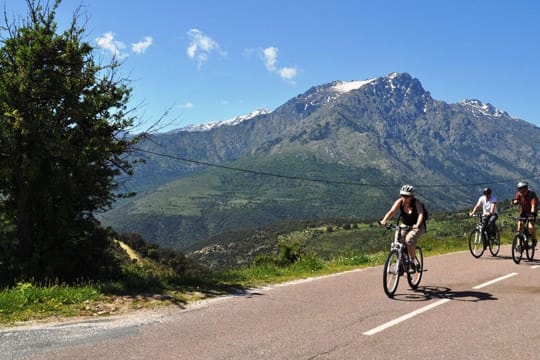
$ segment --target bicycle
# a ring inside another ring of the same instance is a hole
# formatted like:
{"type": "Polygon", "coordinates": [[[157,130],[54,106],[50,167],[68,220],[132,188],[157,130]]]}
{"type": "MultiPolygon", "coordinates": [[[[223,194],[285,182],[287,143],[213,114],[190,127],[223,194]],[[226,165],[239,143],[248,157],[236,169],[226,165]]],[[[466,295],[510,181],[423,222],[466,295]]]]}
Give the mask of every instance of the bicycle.
{"type": "Polygon", "coordinates": [[[401,230],[409,230],[413,227],[405,225],[399,225],[385,224],[384,227],[389,230],[395,230],[396,234],[390,245],[390,249],[385,262],[383,270],[383,287],[386,294],[389,298],[393,298],[399,282],[399,278],[406,273],[408,282],[411,288],[415,290],[420,283],[424,269],[423,266],[423,255],[422,250],[418,245],[416,248],[416,257],[414,262],[411,262],[408,254],[407,247],[404,243],[401,234],[401,230]]]}
{"type": "Polygon", "coordinates": [[[500,250],[500,234],[496,224],[494,224],[495,230],[495,234],[489,235],[485,226],[482,220],[483,215],[475,214],[470,217],[478,217],[478,222],[475,228],[471,232],[469,238],[469,249],[473,257],[478,258],[482,256],[487,247],[489,249],[492,256],[497,256],[500,250]]]}
{"type": "Polygon", "coordinates": [[[514,219],[521,221],[522,223],[521,230],[516,233],[513,239],[512,244],[512,258],[515,263],[519,264],[523,256],[523,251],[526,251],[526,256],[529,261],[533,260],[535,251],[535,247],[533,245],[528,227],[530,219],[534,219],[534,217],[525,216],[521,216],[514,219]]]}

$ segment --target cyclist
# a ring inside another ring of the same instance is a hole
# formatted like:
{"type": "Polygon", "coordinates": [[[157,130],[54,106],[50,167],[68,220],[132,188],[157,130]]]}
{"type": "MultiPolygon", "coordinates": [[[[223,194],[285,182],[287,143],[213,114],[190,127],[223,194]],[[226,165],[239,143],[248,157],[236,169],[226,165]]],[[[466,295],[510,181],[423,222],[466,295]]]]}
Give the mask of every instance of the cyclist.
{"type": "Polygon", "coordinates": [[[495,222],[498,217],[497,202],[496,197],[492,195],[492,190],[487,187],[483,189],[483,194],[478,200],[476,204],[470,213],[470,217],[474,215],[479,207],[482,207],[482,224],[486,229],[489,235],[495,235],[495,222]]]}
{"type": "Polygon", "coordinates": [[[416,244],[419,237],[424,234],[426,230],[424,208],[422,203],[414,197],[414,186],[406,184],[401,187],[400,192],[400,198],[395,201],[390,209],[380,222],[381,226],[386,225],[387,221],[393,217],[399,209],[401,211],[398,220],[400,219],[403,224],[413,227],[409,230],[401,229],[401,235],[406,242],[409,257],[413,262],[409,268],[415,269],[414,260],[416,256],[416,244]]]}
{"type": "MultiPolygon", "coordinates": [[[[520,204],[520,217],[529,217],[529,230],[532,240],[532,245],[534,249],[537,243],[536,236],[535,224],[535,220],[537,215],[538,207],[537,209],[538,202],[538,198],[535,192],[528,188],[528,182],[519,182],[517,185],[517,192],[514,199],[512,200],[512,204],[515,205],[520,204]]],[[[518,226],[518,231],[521,231],[523,226],[523,221],[519,221],[518,226]]]]}

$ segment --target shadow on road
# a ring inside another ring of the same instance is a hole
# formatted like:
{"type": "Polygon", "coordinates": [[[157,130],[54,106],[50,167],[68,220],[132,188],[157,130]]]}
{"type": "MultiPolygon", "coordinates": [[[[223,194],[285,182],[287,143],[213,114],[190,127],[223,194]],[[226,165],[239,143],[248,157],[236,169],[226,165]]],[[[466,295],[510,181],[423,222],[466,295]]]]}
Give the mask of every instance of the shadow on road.
{"type": "MultiPolygon", "coordinates": [[[[492,256],[484,257],[477,259],[480,261],[489,261],[508,260],[513,261],[511,255],[505,255],[503,256],[499,255],[495,257],[492,256]]],[[[534,265],[540,265],[540,259],[536,258],[531,259],[533,260],[528,260],[525,253],[524,253],[522,258],[521,263],[525,264],[534,265]]],[[[536,257],[536,252],[535,255],[536,257]]]]}
{"type": "Polygon", "coordinates": [[[406,301],[426,301],[434,299],[448,299],[460,301],[476,302],[490,300],[498,300],[494,297],[490,293],[472,290],[456,291],[446,287],[428,286],[419,286],[414,293],[400,294],[396,294],[394,297],[395,300],[406,301]]]}

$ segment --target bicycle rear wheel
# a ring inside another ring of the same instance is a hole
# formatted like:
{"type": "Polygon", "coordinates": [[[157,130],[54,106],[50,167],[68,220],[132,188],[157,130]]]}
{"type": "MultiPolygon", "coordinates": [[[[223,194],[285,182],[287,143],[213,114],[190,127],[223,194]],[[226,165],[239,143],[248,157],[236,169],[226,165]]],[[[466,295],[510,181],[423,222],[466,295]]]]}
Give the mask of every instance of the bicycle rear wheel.
{"type": "Polygon", "coordinates": [[[519,264],[522,258],[523,252],[523,241],[522,237],[518,234],[516,234],[513,239],[512,244],[512,257],[513,261],[517,264],[519,264]]]}
{"type": "Polygon", "coordinates": [[[492,256],[497,256],[500,250],[500,234],[498,229],[495,229],[495,234],[489,238],[489,249],[492,256]]]}
{"type": "Polygon", "coordinates": [[[532,239],[528,239],[527,241],[526,252],[527,259],[530,261],[533,260],[535,252],[535,248],[532,243],[532,239]]]}
{"type": "Polygon", "coordinates": [[[384,290],[387,296],[391,298],[393,297],[398,285],[400,275],[399,256],[398,250],[391,250],[388,254],[383,270],[383,284],[384,290]]]}
{"type": "Polygon", "coordinates": [[[475,229],[471,231],[469,238],[469,249],[473,257],[477,258],[481,257],[484,251],[484,245],[481,232],[479,229],[475,229]]]}
{"type": "Polygon", "coordinates": [[[407,273],[407,279],[410,286],[413,290],[417,288],[422,278],[423,270],[423,255],[421,247],[417,247],[416,250],[416,271],[413,273],[407,273]]]}

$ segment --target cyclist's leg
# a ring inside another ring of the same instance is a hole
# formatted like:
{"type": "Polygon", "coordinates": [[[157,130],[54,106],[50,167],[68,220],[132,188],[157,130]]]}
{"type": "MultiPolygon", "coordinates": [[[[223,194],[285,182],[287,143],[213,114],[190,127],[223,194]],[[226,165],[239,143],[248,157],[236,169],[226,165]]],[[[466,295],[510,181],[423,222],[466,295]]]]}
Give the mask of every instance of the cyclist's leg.
{"type": "Polygon", "coordinates": [[[522,231],[523,227],[523,221],[518,221],[517,229],[517,233],[518,232],[522,231]]]}
{"type": "Polygon", "coordinates": [[[536,231],[535,222],[535,218],[533,218],[529,220],[529,230],[533,247],[535,247],[537,243],[536,231]]]}
{"type": "Polygon", "coordinates": [[[484,229],[487,231],[489,230],[488,226],[489,222],[490,219],[488,215],[482,215],[481,221],[484,229]]]}
{"type": "Polygon", "coordinates": [[[405,243],[406,241],[409,257],[411,259],[415,259],[416,255],[416,246],[418,238],[425,233],[425,227],[423,224],[419,229],[415,230],[410,230],[405,237],[405,243]]]}
{"type": "Polygon", "coordinates": [[[489,217],[488,224],[488,233],[492,235],[495,235],[496,233],[495,223],[498,217],[498,215],[497,214],[493,214],[493,215],[489,217]]]}

